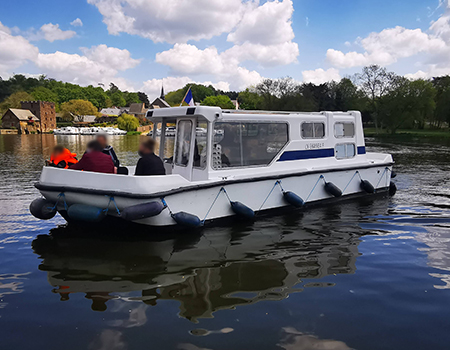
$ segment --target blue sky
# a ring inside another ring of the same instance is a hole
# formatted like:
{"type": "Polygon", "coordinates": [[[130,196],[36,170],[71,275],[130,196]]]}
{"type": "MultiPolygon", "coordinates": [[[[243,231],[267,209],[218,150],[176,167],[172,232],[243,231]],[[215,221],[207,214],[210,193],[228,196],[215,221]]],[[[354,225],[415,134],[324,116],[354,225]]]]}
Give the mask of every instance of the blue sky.
{"type": "Polygon", "coordinates": [[[39,1],[17,0],[3,3],[0,15],[0,76],[6,78],[14,73],[45,74],[50,77],[83,85],[114,82],[123,89],[142,90],[155,97],[162,83],[168,91],[181,87],[189,81],[212,83],[219,88],[237,90],[256,83],[264,77],[276,78],[290,76],[299,81],[321,82],[335,80],[358,71],[365,65],[374,63],[386,66],[399,74],[423,78],[450,73],[450,0],[381,0],[374,2],[359,0],[300,0],[264,1],[240,0],[92,0],[39,1]]]}

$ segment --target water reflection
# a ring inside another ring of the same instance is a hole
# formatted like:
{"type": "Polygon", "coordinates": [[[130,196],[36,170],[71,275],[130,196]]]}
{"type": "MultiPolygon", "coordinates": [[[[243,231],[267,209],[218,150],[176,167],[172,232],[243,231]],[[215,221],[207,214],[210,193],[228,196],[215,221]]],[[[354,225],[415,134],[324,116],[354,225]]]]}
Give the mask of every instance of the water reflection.
{"type": "MultiPolygon", "coordinates": [[[[49,235],[40,235],[33,243],[33,248],[42,260],[39,269],[47,272],[48,281],[61,301],[69,301],[73,293],[84,293],[86,298],[91,300],[91,309],[97,311],[104,311],[112,306],[111,300],[127,302],[140,302],[151,308],[158,307],[160,300],[175,300],[180,303],[179,315],[194,322],[201,318],[211,318],[216,311],[256,303],[262,300],[283,300],[292,293],[301,292],[303,288],[322,287],[333,287],[332,283],[326,283],[320,280],[330,275],[355,273],[361,229],[353,224],[345,225],[346,221],[378,202],[372,200],[316,209],[312,212],[265,219],[248,226],[221,227],[195,234],[187,233],[167,238],[158,236],[150,238],[147,230],[144,238],[137,236],[126,240],[120,235],[91,232],[81,234],[73,228],[63,227],[52,230],[49,235]]],[[[134,326],[146,323],[145,307],[132,308],[130,318],[117,321],[116,326],[134,326]]]]}

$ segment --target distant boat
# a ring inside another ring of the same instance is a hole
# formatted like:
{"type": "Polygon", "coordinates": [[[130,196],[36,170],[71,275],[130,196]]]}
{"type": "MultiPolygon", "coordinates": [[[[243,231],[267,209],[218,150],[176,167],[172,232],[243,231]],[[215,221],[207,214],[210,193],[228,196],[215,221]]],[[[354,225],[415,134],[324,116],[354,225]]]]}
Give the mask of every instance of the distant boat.
{"type": "Polygon", "coordinates": [[[112,127],[83,127],[79,128],[75,127],[61,127],[63,128],[54,129],[54,134],[57,135],[94,135],[98,134],[119,135],[126,135],[127,131],[112,127]]]}

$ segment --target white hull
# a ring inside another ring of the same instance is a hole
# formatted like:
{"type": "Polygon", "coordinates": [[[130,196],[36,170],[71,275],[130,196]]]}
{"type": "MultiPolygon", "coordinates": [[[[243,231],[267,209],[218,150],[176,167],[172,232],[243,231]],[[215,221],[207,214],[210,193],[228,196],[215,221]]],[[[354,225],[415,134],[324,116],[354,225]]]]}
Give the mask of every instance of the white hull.
{"type": "MultiPolygon", "coordinates": [[[[83,173],[52,168],[45,168],[38,187],[44,197],[54,202],[58,200],[58,195],[63,191],[67,206],[74,204],[84,204],[106,209],[108,206],[108,216],[119,216],[114,204],[110,199],[113,197],[119,211],[135,205],[164,199],[168,207],[157,216],[135,221],[136,223],[152,226],[170,226],[176,224],[170,213],[185,212],[195,215],[205,222],[216,219],[234,216],[230,203],[225,193],[219,193],[221,187],[225,189],[231,201],[239,201],[256,212],[290,206],[283,198],[281,187],[274,184],[279,180],[284,191],[292,191],[308,203],[331,199],[334,197],[325,191],[324,182],[331,182],[343,192],[342,197],[364,193],[360,185],[360,175],[363,180],[368,180],[378,191],[389,187],[392,167],[391,157],[387,155],[385,160],[372,161],[369,165],[344,170],[336,169],[311,170],[292,175],[288,173],[282,175],[249,179],[237,179],[210,181],[183,186],[178,176],[174,175],[147,177],[121,176],[93,173],[83,173]],[[93,187],[69,187],[67,183],[91,183],[93,187]],[[121,189],[134,188],[134,191],[110,191],[111,188],[121,189]],[[86,177],[86,181],[81,181],[80,176],[86,177]],[[52,191],[47,185],[51,183],[52,191]],[[320,179],[321,174],[324,178],[320,179]]],[[[64,203],[60,200],[58,209],[64,209],[64,203]]]]}

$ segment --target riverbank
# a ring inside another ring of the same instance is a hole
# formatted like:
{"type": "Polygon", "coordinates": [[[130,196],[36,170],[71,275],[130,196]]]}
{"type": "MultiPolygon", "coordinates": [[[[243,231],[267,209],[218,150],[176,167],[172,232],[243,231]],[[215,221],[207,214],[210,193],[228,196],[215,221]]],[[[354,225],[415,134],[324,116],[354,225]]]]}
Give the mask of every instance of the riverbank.
{"type": "Polygon", "coordinates": [[[390,133],[386,130],[378,130],[378,131],[374,128],[364,128],[364,135],[367,137],[377,137],[393,139],[403,139],[414,138],[421,137],[419,138],[442,139],[450,139],[450,131],[447,129],[438,130],[430,129],[419,130],[417,129],[402,129],[398,130],[395,134],[390,133]]]}

